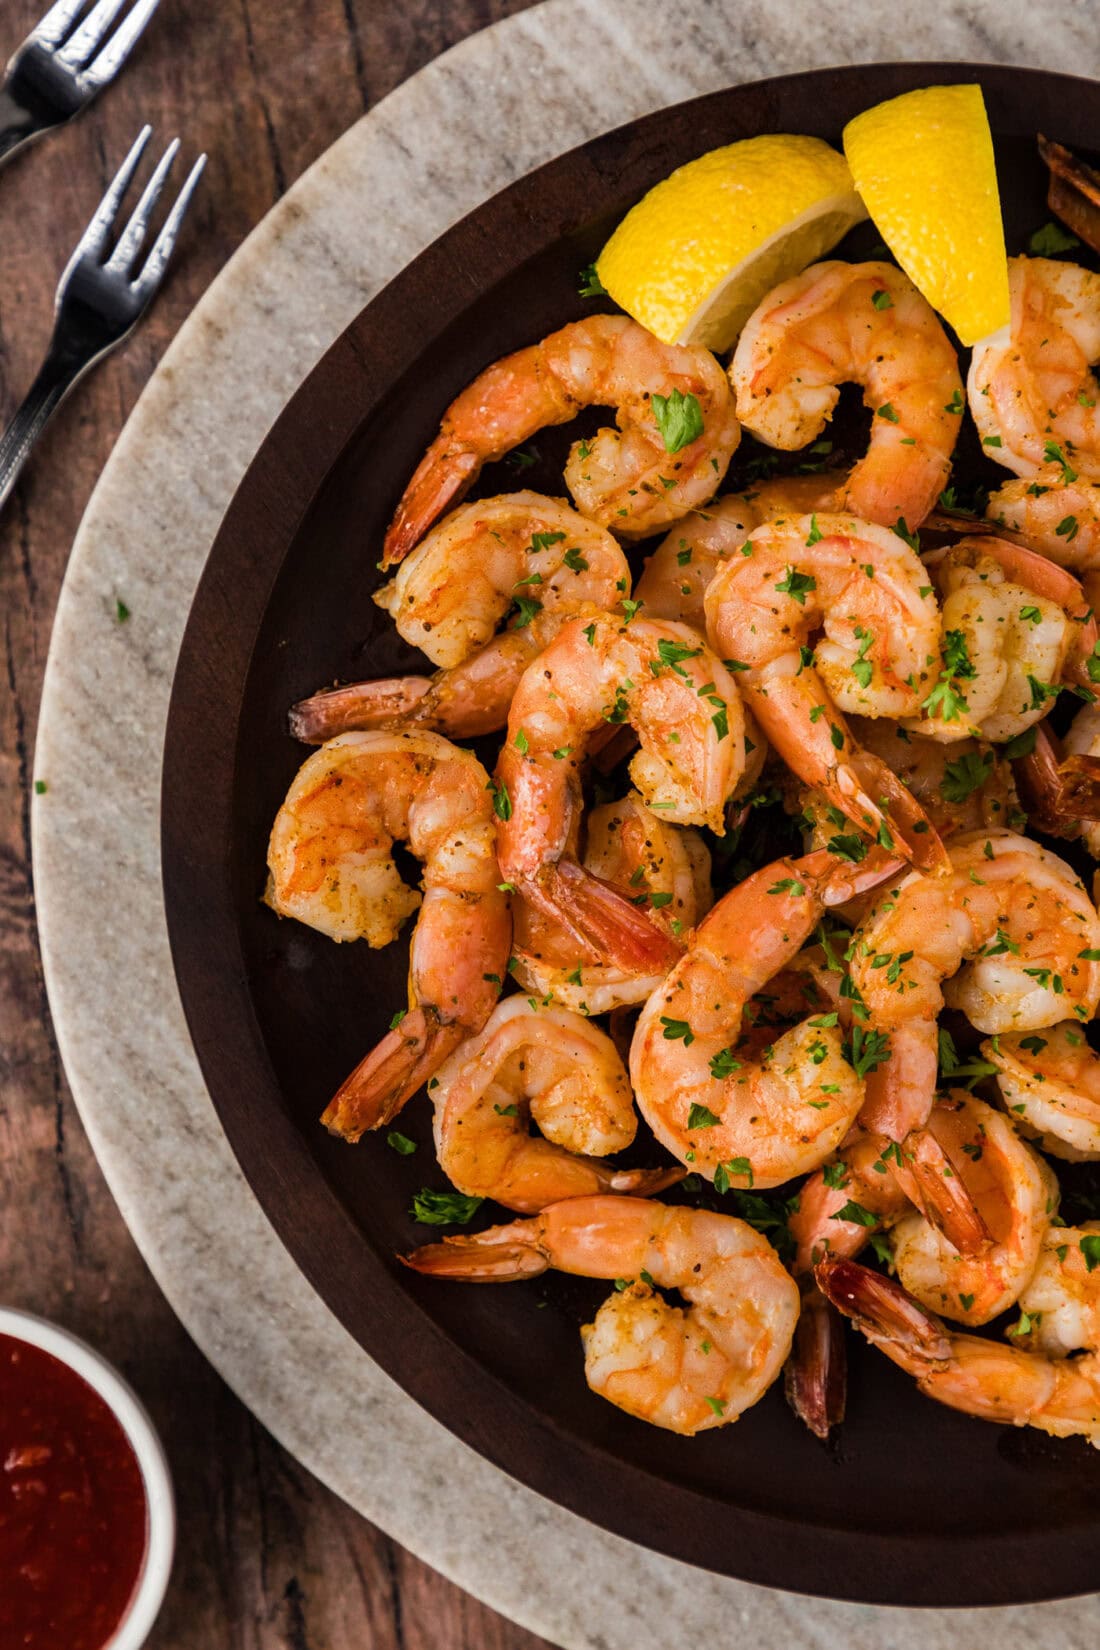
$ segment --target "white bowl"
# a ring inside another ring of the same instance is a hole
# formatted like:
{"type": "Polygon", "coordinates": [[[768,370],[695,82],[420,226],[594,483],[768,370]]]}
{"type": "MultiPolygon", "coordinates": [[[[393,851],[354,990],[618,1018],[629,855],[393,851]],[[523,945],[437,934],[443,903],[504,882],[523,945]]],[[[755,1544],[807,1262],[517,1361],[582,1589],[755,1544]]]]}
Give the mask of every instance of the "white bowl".
{"type": "Polygon", "coordinates": [[[103,1399],[118,1422],[137,1459],[144,1488],[147,1511],[147,1542],[141,1570],[125,1614],[101,1650],[140,1650],[151,1631],[166,1592],[174,1553],[176,1524],[174,1496],[166,1456],[150,1417],[132,1389],[106,1360],[83,1340],[54,1324],[22,1311],[0,1307],[0,1333],[47,1352],[76,1373],[103,1399]]]}

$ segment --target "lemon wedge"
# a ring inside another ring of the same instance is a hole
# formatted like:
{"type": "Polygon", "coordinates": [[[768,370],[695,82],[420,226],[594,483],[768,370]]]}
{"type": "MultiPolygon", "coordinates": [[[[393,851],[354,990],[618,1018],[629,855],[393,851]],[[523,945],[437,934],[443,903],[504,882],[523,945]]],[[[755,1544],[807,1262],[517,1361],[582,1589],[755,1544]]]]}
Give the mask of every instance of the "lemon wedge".
{"type": "Polygon", "coordinates": [[[844,148],[856,186],[878,230],[908,276],[968,347],[1008,323],[1010,310],[1005,243],[991,134],[980,87],[972,83],[915,90],[873,107],[851,120],[843,132],[844,148]]]}
{"type": "Polygon", "coordinates": [[[679,168],[655,187],[627,214],[598,257],[595,268],[605,289],[620,306],[664,342],[701,344],[718,351],[731,347],[749,315],[769,289],[823,256],[868,212],[856,194],[845,158],[819,138],[789,134],[770,134],[743,140],[707,153],[679,168]]]}

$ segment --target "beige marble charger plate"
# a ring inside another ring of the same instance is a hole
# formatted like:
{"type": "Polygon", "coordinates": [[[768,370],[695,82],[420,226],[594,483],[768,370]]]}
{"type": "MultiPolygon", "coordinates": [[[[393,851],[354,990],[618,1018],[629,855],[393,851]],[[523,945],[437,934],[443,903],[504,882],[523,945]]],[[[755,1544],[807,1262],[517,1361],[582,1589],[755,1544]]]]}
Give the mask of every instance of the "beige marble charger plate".
{"type": "Polygon", "coordinates": [[[364,1515],[463,1587],[533,1631],[573,1650],[662,1650],[735,1634],[761,1643],[933,1649],[975,1643],[989,1631],[1041,1635],[1045,1650],[1082,1650],[1100,1640],[1098,1599],[990,1611],[903,1611],[807,1600],[707,1574],[627,1543],[538,1497],[466,1448],[401,1392],[347,1335],[293,1265],[241,1175],[206,1092],[185,1025],[169,953],[158,858],[160,764],[171,679],[190,602],[221,517],[270,423],[323,352],[382,285],[450,223],[521,174],[569,146],[657,108],[734,82],[840,62],[951,57],[1100,73],[1100,42],[1092,0],[1039,8],[1019,0],[957,6],[889,0],[775,0],[767,10],[726,0],[553,0],[463,42],[390,95],[323,155],[249,238],[182,328],[120,438],[91,502],[74,548],[55,620],[38,734],[36,773],[50,784],[33,808],[34,869],[46,978],[62,1056],[84,1122],[114,1195],[159,1284],[190,1333],[235,1391],[291,1452],[364,1515]],[[123,628],[114,621],[114,595],[123,594],[135,617],[123,628]]]}

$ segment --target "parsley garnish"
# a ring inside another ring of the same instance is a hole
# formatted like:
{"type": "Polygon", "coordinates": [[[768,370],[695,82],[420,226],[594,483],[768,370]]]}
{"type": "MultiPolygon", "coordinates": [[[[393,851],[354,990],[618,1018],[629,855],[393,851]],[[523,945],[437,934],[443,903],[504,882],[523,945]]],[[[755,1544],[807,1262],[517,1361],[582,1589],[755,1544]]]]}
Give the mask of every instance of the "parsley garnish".
{"type": "Polygon", "coordinates": [[[479,1196],[472,1196],[453,1191],[441,1191],[425,1188],[415,1195],[410,1212],[412,1218],[421,1223],[430,1225],[465,1224],[469,1222],[485,1200],[479,1196]]]}
{"type": "Polygon", "coordinates": [[[789,594],[800,606],[804,606],[806,593],[816,590],[816,580],[813,576],[801,574],[788,566],[785,578],[774,586],[775,590],[780,593],[789,594]]]}
{"type": "Polygon", "coordinates": [[[490,779],[487,788],[492,796],[493,809],[496,816],[503,821],[508,821],[512,816],[512,803],[506,785],[502,782],[498,785],[494,779],[490,779]]]}
{"type": "Polygon", "coordinates": [[[579,281],[578,292],[583,297],[592,297],[609,296],[598,274],[594,261],[583,268],[579,273],[579,281]]]}
{"type": "Polygon", "coordinates": [[[983,785],[993,770],[994,758],[992,752],[968,753],[956,761],[946,764],[941,788],[944,799],[953,804],[962,804],[983,785]]]}
{"type": "Polygon", "coordinates": [[[654,417],[666,451],[671,454],[678,452],[699,438],[704,432],[704,423],[700,403],[694,394],[684,394],[677,388],[673,388],[667,397],[654,394],[650,397],[654,417]]]}
{"type": "Polygon", "coordinates": [[[1028,242],[1029,253],[1036,256],[1048,257],[1073,250],[1080,245],[1079,240],[1053,221],[1049,221],[1030,236],[1028,242]]]}

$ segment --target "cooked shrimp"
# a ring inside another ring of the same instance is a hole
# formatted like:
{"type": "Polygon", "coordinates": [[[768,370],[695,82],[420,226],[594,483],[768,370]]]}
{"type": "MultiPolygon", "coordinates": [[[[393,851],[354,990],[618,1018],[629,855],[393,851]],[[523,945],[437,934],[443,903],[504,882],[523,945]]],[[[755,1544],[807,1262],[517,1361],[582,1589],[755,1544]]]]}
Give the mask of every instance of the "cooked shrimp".
{"type": "Polygon", "coordinates": [[[897,867],[878,849],[857,867],[824,850],[797,860],[780,859],[749,877],[724,896],[699,926],[687,952],[648,1001],[638,1021],[631,1048],[630,1067],[639,1109],[660,1143],[703,1176],[760,1187],[772,1187],[817,1167],[833,1152],[854,1121],[863,1101],[863,1084],[844,1056],[836,1012],[810,1017],[777,1038],[758,1060],[737,1048],[746,1002],[794,959],[827,908],[897,867]]]}
{"type": "Polygon", "coordinates": [[[611,534],[582,517],[566,503],[527,490],[458,507],[434,527],[372,600],[392,615],[401,636],[440,667],[433,677],[381,679],[325,690],[294,706],[289,724],[294,735],[311,743],[354,728],[423,727],[457,737],[474,737],[504,727],[512,695],[524,670],[572,616],[612,608],[631,593],[631,573],[624,553],[611,534]],[[514,613],[506,631],[494,634],[511,609],[514,613]]]}
{"type": "Polygon", "coordinates": [[[1100,385],[1089,366],[1100,358],[1100,275],[1064,261],[1020,256],[1009,259],[1011,317],[1009,333],[997,333],[974,347],[967,386],[970,409],[988,455],[1020,477],[1032,477],[1057,465],[1068,484],[1079,475],[1100,480],[1100,385]]]}
{"type": "Polygon", "coordinates": [[[1058,1185],[1046,1162],[1017,1134],[1007,1116],[973,1096],[959,1090],[935,1108],[936,1134],[956,1175],[963,1179],[992,1239],[973,1254],[961,1254],[921,1213],[906,1214],[892,1229],[889,1236],[898,1277],[909,1293],[931,1311],[974,1328],[986,1324],[1013,1304],[1030,1280],[1038,1262],[1041,1242],[1058,1203],[1058,1185]]]}
{"type": "Polygon", "coordinates": [[[581,805],[580,769],[593,733],[605,723],[630,723],[642,742],[629,771],[647,806],[672,823],[707,824],[722,834],[724,806],[744,770],[744,726],[739,692],[732,676],[696,632],[683,625],[602,615],[588,622],[573,620],[526,671],[513,699],[497,774],[498,848],[503,878],[548,917],[583,940],[593,943],[616,966],[650,974],[670,965],[683,948],[633,900],[632,891],[608,888],[570,856],[571,832],[581,805]]]}
{"type": "Polygon", "coordinates": [[[496,859],[492,807],[486,772],[474,756],[435,734],[350,733],[330,742],[307,758],[295,778],[270,832],[268,902],[279,915],[296,918],[339,942],[363,937],[373,949],[393,941],[405,919],[420,907],[411,947],[408,1012],[348,1079],[323,1115],[328,1128],[350,1140],[389,1120],[463,1039],[482,1027],[497,999],[509,952],[511,921],[496,859]],[[403,840],[424,865],[424,898],[404,885],[391,856],[394,840],[403,840]]]}
{"type": "Polygon", "coordinates": [[[705,595],[708,632],[716,652],[739,665],[739,682],[768,740],[802,781],[825,792],[829,801],[860,828],[892,842],[917,863],[929,866],[942,860],[942,848],[924,812],[883,761],[859,749],[840,712],[896,717],[917,712],[931,683],[930,666],[939,650],[939,612],[919,557],[896,532],[845,516],[794,517],[755,529],[738,555],[721,566],[705,595]],[[812,654],[807,644],[822,628],[825,633],[812,654]]]}
{"type": "Polygon", "coordinates": [[[945,742],[976,735],[1000,743],[1012,739],[1046,715],[1062,682],[1087,685],[1089,664],[1097,639],[1096,624],[1079,582],[1070,573],[1033,551],[993,536],[973,536],[923,559],[941,594],[944,668],[936,688],[924,704],[922,716],[905,725],[945,742]]]}
{"type": "Polygon", "coordinates": [[[557,625],[538,614],[530,626],[501,632],[462,664],[424,676],[413,675],[356,682],[322,690],[295,704],[288,715],[290,735],[307,743],[320,743],[343,732],[373,729],[392,731],[423,729],[455,738],[474,738],[497,731],[506,723],[508,706],[524,670],[541,650],[543,633],[556,631],[557,625]]]}
{"type": "MultiPolygon", "coordinates": [[[[849,719],[852,735],[858,745],[883,761],[915,796],[941,840],[961,832],[1005,824],[1020,813],[1010,766],[989,743],[972,738],[949,744],[914,733],[897,722],[855,717],[849,719]]],[[[812,833],[810,847],[824,847],[846,828],[844,817],[819,791],[802,792],[800,799],[803,816],[812,833]]]]}
{"type": "Polygon", "coordinates": [[[856,1256],[874,1231],[889,1226],[913,1207],[890,1169],[897,1154],[888,1138],[857,1128],[844,1142],[832,1162],[809,1177],[800,1189],[798,1209],[790,1216],[789,1227],[797,1245],[794,1267],[797,1274],[806,1275],[825,1254],[856,1256]],[[855,1210],[860,1218],[843,1213],[847,1210],[855,1210]]]}
{"type": "Polygon", "coordinates": [[[869,1074],[862,1123],[898,1142],[927,1119],[935,1092],[937,1069],[937,1021],[944,1002],[963,1011],[975,1027],[989,1033],[1036,1029],[1055,1024],[1071,1013],[1090,1020],[1100,1000],[1100,965],[1088,957],[1100,944],[1100,918],[1071,867],[1037,843],[1002,828],[958,837],[949,843],[950,872],[936,877],[912,872],[880,901],[854,935],[850,977],[869,1013],[865,1031],[880,1040],[885,1057],[869,1074]]]}
{"type": "Polygon", "coordinates": [[[846,1258],[825,1258],[815,1270],[819,1285],[828,1298],[899,1367],[916,1377],[919,1390],[937,1401],[982,1419],[1019,1426],[1030,1425],[1055,1436],[1083,1435],[1100,1446],[1100,1359],[1094,1352],[1074,1359],[1054,1359],[975,1336],[948,1332],[942,1322],[916,1303],[899,1284],[846,1258]]]}
{"type": "Polygon", "coordinates": [[[473,1282],[513,1281],[536,1276],[551,1268],[583,1276],[617,1280],[620,1286],[600,1307],[594,1322],[581,1329],[589,1388],[639,1419],[687,1435],[731,1423],[757,1401],[777,1377],[790,1346],[799,1310],[799,1291],[766,1239],[735,1217],[626,1197],[593,1196],[555,1204],[534,1217],[416,1249],[404,1262],[419,1272],[473,1282]],[[678,1290],[688,1304],[685,1309],[667,1303],[658,1290],[678,1290]]]}
{"type": "Polygon", "coordinates": [[[872,417],[870,447],[838,491],[831,507],[892,528],[901,518],[911,529],[921,524],[946,482],[965,404],[955,354],[934,311],[902,272],[890,264],[829,261],[812,266],[768,294],[745,325],[730,367],[740,422],[768,445],[787,450],[802,448],[820,434],[835,409],[843,382],[859,383],[872,417]]]}
{"type": "Polygon", "coordinates": [[[787,513],[799,515],[826,507],[836,492],[840,477],[828,473],[803,476],[784,477],[756,484],[747,492],[725,496],[678,522],[646,562],[636,593],[648,617],[683,621],[701,630],[705,627],[704,594],[720,565],[740,550],[752,530],[787,513]]]}
{"type": "Polygon", "coordinates": [[[373,601],[391,615],[401,636],[444,669],[461,664],[490,640],[519,597],[528,621],[540,612],[559,621],[590,605],[608,610],[630,592],[630,571],[624,552],[609,532],[584,518],[563,501],[526,491],[462,505],[437,524],[404,561],[393,579],[374,594],[373,601]]]}
{"type": "MultiPolygon", "coordinates": [[[[711,906],[710,856],[700,834],[692,828],[668,825],[646,808],[637,792],[632,791],[620,801],[591,808],[585,818],[586,847],[580,862],[595,876],[624,890],[675,938],[690,931],[711,906]]],[[[562,1006],[597,1015],[623,1005],[644,1001],[660,983],[662,972],[638,973],[615,965],[595,946],[579,940],[522,898],[513,901],[513,973],[521,986],[562,1006]]]]}
{"type": "Polygon", "coordinates": [[[836,1158],[814,1174],[800,1187],[797,1210],[788,1223],[797,1244],[794,1269],[803,1279],[803,1307],[794,1349],[786,1370],[786,1394],[793,1411],[818,1437],[827,1438],[832,1426],[843,1420],[846,1392],[846,1357],[835,1309],[818,1291],[811,1269],[826,1255],[855,1257],[875,1232],[889,1228],[919,1205],[951,1230],[964,1252],[983,1253],[991,1242],[988,1230],[944,1149],[945,1121],[950,1132],[950,1102],[941,1102],[933,1109],[926,1129],[911,1134],[903,1148],[884,1137],[857,1128],[846,1138],[836,1158]]]}
{"type": "Polygon", "coordinates": [[[1063,1358],[1081,1350],[1096,1352],[1100,1346],[1100,1222],[1090,1221],[1077,1226],[1049,1225],[1043,1239],[1039,1261],[1027,1286],[1019,1298],[1022,1319],[1009,1331],[1015,1344],[1052,1358],[1063,1358]]]}
{"type": "Polygon", "coordinates": [[[718,360],[705,348],[662,344],[638,323],[624,316],[597,315],[568,325],[485,369],[447,409],[438,434],[407,486],[385,537],[384,561],[388,566],[402,560],[449,504],[457,503],[487,462],[500,458],[547,426],[568,422],[585,406],[616,406],[618,429],[606,428],[572,446],[564,475],[569,491],[583,515],[627,538],[646,536],[706,503],[718,488],[741,435],[731,390],[718,360]]]}
{"type": "Polygon", "coordinates": [[[1100,483],[1079,476],[1067,483],[1060,470],[1039,470],[1032,480],[1018,479],[1004,484],[990,495],[986,512],[987,518],[1004,529],[1020,534],[1033,548],[1069,570],[1080,573],[1100,571],[1100,483]]]}
{"type": "Polygon", "coordinates": [[[997,1081],[1006,1106],[1024,1128],[1037,1134],[1043,1149],[1056,1157],[1069,1160],[1100,1159],[1100,1059],[1088,1044],[1083,1026],[1070,1020],[1030,1034],[1008,1033],[993,1037],[982,1044],[983,1057],[997,1067],[997,1081]]]}
{"type": "Polygon", "coordinates": [[[615,1170],[598,1160],[631,1144],[638,1120],[626,1071],[612,1040],[584,1017],[561,1008],[540,1006],[519,995],[499,1003],[480,1032],[462,1044],[437,1072],[430,1085],[438,1162],[454,1186],[464,1193],[486,1197],[522,1212],[533,1212],[561,1199],[597,1193],[654,1192],[682,1178],[680,1168],[615,1170]],[[538,1125],[544,1139],[528,1133],[528,1117],[538,1125]]]}

